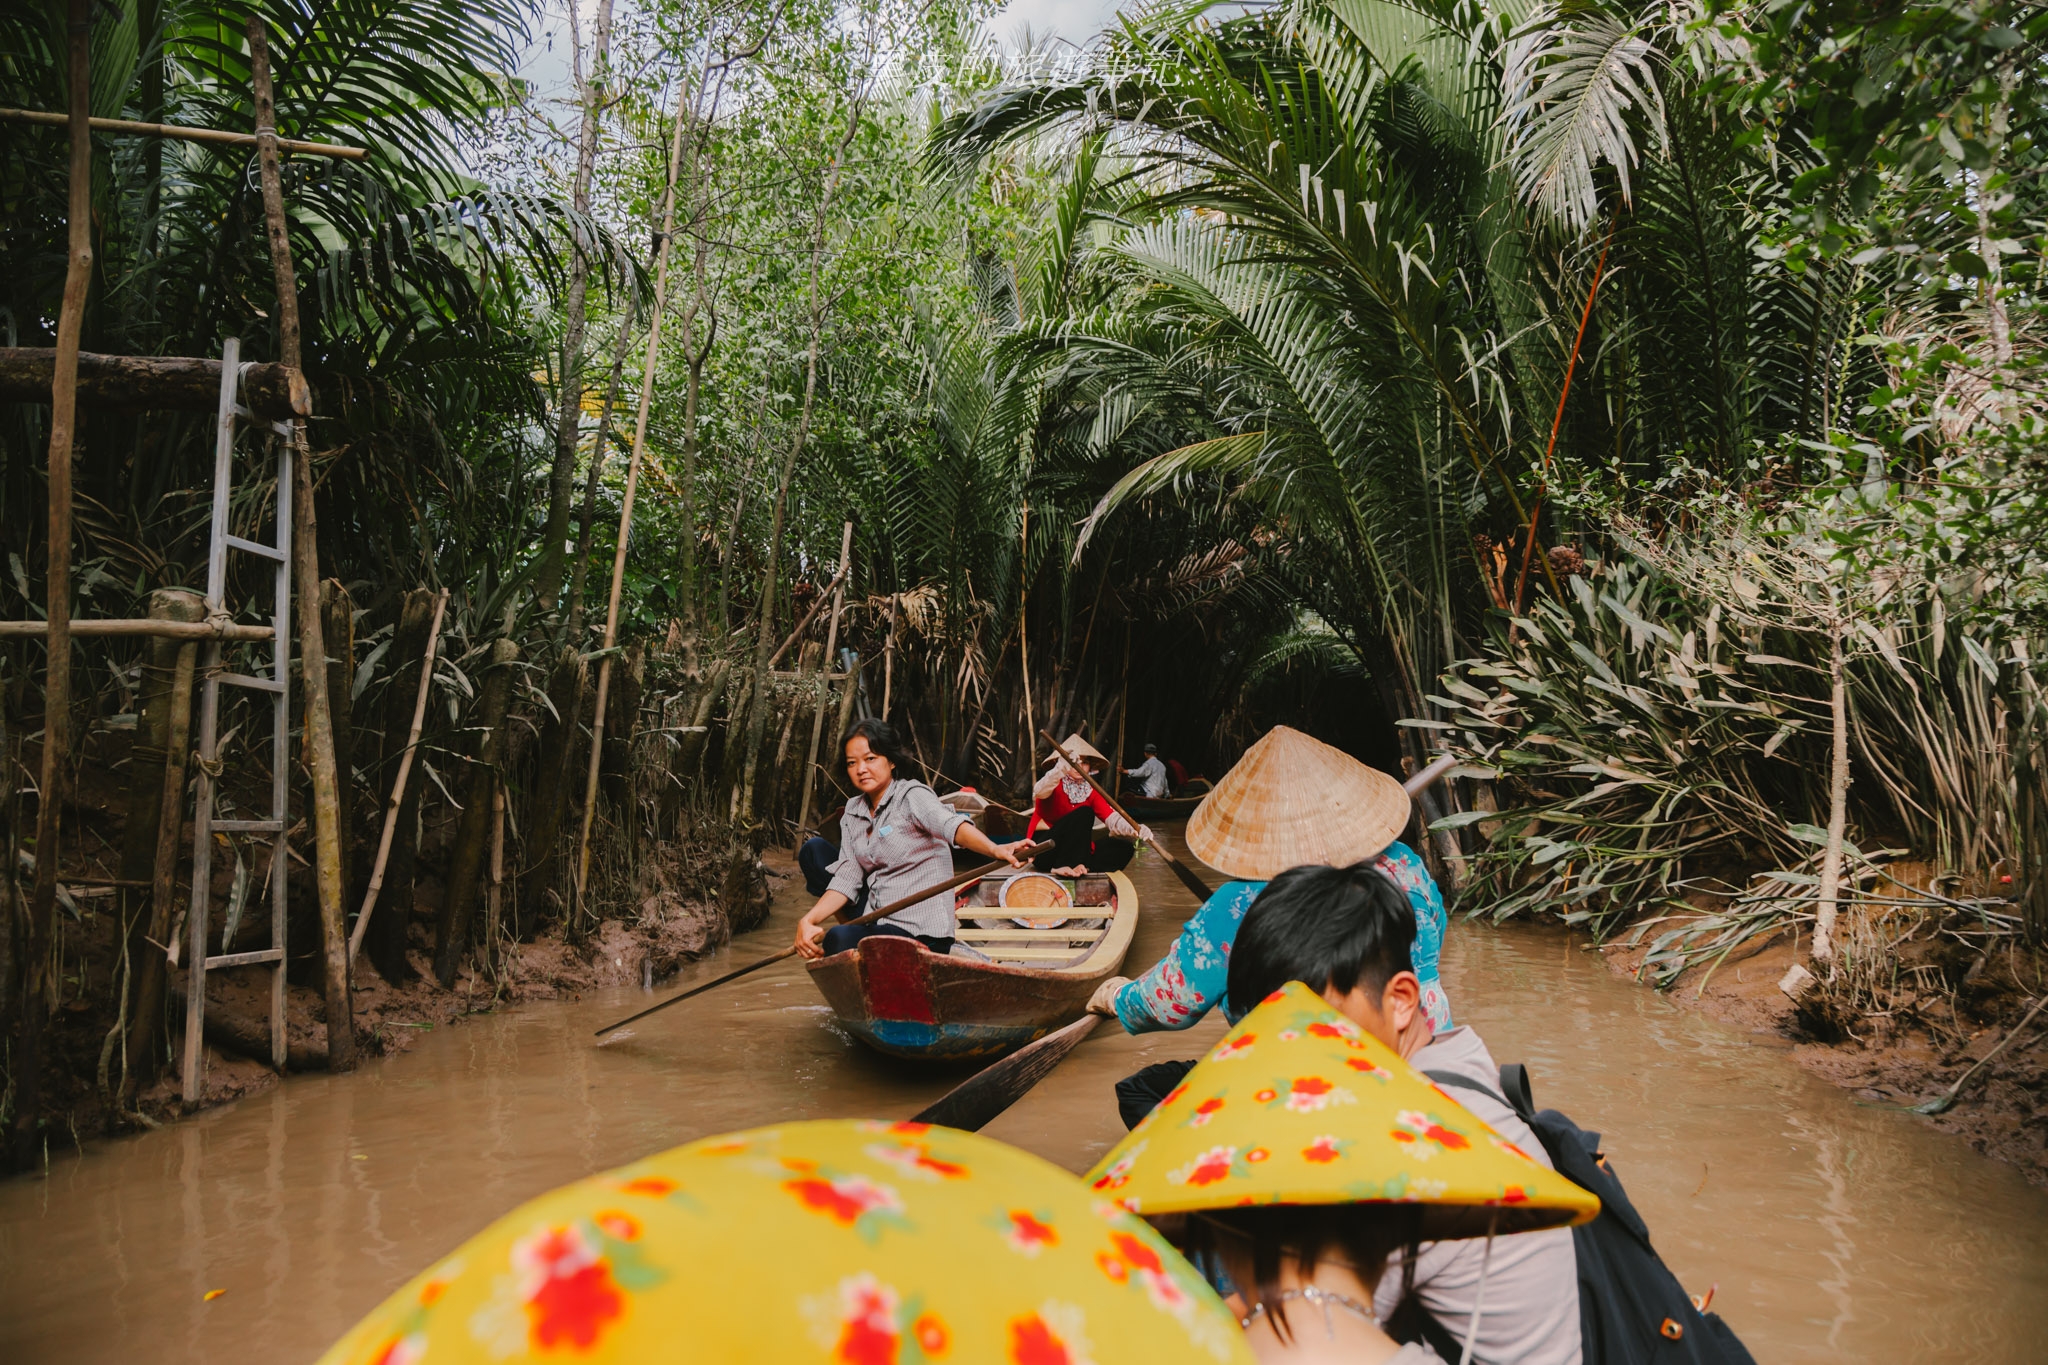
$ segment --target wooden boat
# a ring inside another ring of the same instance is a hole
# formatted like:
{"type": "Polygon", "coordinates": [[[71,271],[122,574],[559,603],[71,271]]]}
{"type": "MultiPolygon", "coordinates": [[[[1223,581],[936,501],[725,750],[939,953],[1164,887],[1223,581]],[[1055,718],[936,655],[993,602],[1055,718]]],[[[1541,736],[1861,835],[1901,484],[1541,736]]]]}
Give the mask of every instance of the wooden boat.
{"type": "Polygon", "coordinates": [[[963,789],[940,797],[942,803],[971,817],[976,826],[993,840],[1000,842],[1014,841],[1023,837],[1029,818],[1029,812],[1020,812],[993,801],[972,790],[963,789]]]}
{"type": "Polygon", "coordinates": [[[1204,779],[1194,779],[1189,782],[1180,795],[1154,798],[1136,795],[1122,797],[1120,802],[1134,819],[1145,820],[1179,818],[1189,816],[1210,791],[1210,784],[1204,779]]]}
{"type": "Polygon", "coordinates": [[[938,956],[913,939],[884,935],[865,938],[857,948],[807,964],[813,979],[845,1028],[870,1046],[898,1057],[941,1060],[999,1057],[1079,1017],[1098,984],[1120,968],[1129,949],[1140,909],[1135,888],[1123,873],[1093,874],[1066,880],[1075,916],[1056,929],[1027,929],[1013,922],[1014,910],[1000,906],[1001,888],[1011,874],[1007,869],[971,885],[955,899],[960,923],[954,955],[938,956]]]}

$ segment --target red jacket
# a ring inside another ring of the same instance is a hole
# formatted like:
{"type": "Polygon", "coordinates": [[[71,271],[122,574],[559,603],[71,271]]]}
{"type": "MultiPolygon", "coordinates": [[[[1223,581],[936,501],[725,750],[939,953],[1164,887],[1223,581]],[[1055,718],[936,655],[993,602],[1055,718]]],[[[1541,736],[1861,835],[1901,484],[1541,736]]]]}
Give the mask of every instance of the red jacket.
{"type": "Polygon", "coordinates": [[[1085,808],[1092,810],[1097,817],[1106,821],[1112,818],[1113,811],[1106,798],[1091,787],[1087,788],[1086,799],[1077,801],[1070,795],[1071,783],[1063,780],[1050,794],[1035,803],[1031,821],[1025,835],[1028,839],[1040,829],[1056,822],[1077,810],[1085,808]]]}

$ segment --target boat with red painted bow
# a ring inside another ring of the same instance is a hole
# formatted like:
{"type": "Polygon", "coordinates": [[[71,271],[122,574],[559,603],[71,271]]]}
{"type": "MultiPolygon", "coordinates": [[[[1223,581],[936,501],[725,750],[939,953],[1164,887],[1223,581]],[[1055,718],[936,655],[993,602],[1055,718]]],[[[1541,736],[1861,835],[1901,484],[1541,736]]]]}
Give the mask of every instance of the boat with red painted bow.
{"type": "Polygon", "coordinates": [[[843,1025],[863,1042],[891,1055],[936,1060],[994,1058],[1014,1050],[1081,1016],[1097,984],[1120,969],[1136,928],[1139,905],[1136,890],[1124,873],[1092,874],[1061,880],[1071,899],[1072,917],[1056,927],[1033,928],[1017,923],[1017,910],[1001,905],[1003,887],[1015,873],[1005,870],[970,885],[956,897],[956,946],[952,955],[936,955],[913,939],[880,934],[863,939],[856,948],[807,964],[813,979],[843,1025]]]}

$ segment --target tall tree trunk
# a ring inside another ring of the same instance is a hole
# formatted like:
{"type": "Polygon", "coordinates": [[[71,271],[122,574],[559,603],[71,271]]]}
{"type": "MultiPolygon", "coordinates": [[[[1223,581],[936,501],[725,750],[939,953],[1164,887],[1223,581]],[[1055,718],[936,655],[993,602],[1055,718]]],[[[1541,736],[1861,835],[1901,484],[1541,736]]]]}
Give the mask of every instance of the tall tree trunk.
{"type": "Polygon", "coordinates": [[[333,727],[336,769],[337,807],[344,905],[355,903],[353,891],[353,863],[356,845],[356,788],[354,769],[353,685],[355,652],[354,605],[344,585],[337,579],[327,579],[321,586],[324,637],[328,649],[327,686],[333,727]]]}
{"type": "Polygon", "coordinates": [[[481,730],[477,759],[472,763],[452,852],[443,902],[436,926],[435,975],[443,988],[451,988],[468,947],[477,894],[488,850],[493,800],[503,756],[507,716],[520,648],[512,641],[502,637],[495,642],[477,706],[477,728],[481,730]]]}
{"type": "Polygon", "coordinates": [[[580,651],[583,639],[588,558],[595,517],[596,494],[608,453],[615,403],[636,309],[630,293],[621,315],[620,328],[608,384],[605,392],[580,511],[574,561],[572,567],[566,640],[571,649],[580,651]]]}
{"type": "MultiPolygon", "coordinates": [[[[346,931],[337,768],[320,597],[317,532],[310,453],[303,418],[293,420],[292,554],[300,637],[300,670],[312,782],[312,815],[330,1071],[352,1070],[356,1057],[346,931]]],[[[283,206],[265,19],[252,14],[247,22],[255,102],[259,168],[268,241],[274,270],[280,361],[294,370],[302,368],[296,278],[283,206]]]]}
{"type": "MultiPolygon", "coordinates": [[[[91,277],[90,7],[87,0],[67,0],[69,136],[68,262],[58,327],[47,475],[48,548],[46,672],[35,869],[21,977],[17,1046],[12,1062],[15,1084],[12,1150],[17,1166],[33,1162],[40,1116],[44,1034],[54,999],[51,947],[56,886],[61,854],[61,813],[68,790],[71,697],[70,618],[71,493],[78,360],[84,310],[91,277]]],[[[11,864],[5,874],[11,882],[15,871],[11,864]]]]}
{"type": "MultiPolygon", "coordinates": [[[[790,489],[805,446],[814,409],[819,350],[828,305],[821,287],[829,210],[841,180],[845,160],[864,117],[865,92],[856,95],[814,212],[809,251],[808,288],[809,305],[804,390],[798,424],[778,477],[757,622],[754,674],[754,702],[750,711],[746,749],[749,754],[758,754],[765,734],[772,691],[769,663],[773,650],[776,595],[790,489]]],[[[732,814],[735,821],[753,818],[753,784],[747,781],[744,791],[736,791],[732,814]]]]}
{"type": "MultiPolygon", "coordinates": [[[[372,965],[387,983],[402,985],[412,977],[408,955],[416,866],[420,794],[426,785],[425,772],[412,772],[399,805],[383,886],[364,941],[372,965]]],[[[412,718],[417,704],[417,679],[425,657],[436,599],[434,591],[423,587],[408,592],[401,603],[388,660],[379,774],[387,784],[395,778],[410,739],[412,718]]],[[[420,768],[420,756],[415,753],[414,769],[420,768]]]]}
{"type": "MultiPolygon", "coordinates": [[[[590,244],[580,229],[571,255],[553,464],[550,472],[548,513],[535,578],[535,590],[544,610],[553,611],[557,600],[571,512],[576,445],[580,429],[584,332],[586,327],[590,244]]],[[[607,71],[613,7],[612,0],[598,0],[591,75],[584,79],[577,7],[571,4],[573,70],[583,108],[572,188],[572,208],[577,215],[587,214],[607,71]]]]}
{"type": "Polygon", "coordinates": [[[571,896],[570,927],[572,934],[579,931],[589,866],[589,845],[595,812],[606,705],[610,687],[612,651],[616,644],[624,573],[631,535],[633,513],[651,406],[668,285],[668,265],[675,222],[675,193],[688,105],[679,94],[669,159],[669,169],[661,206],[660,244],[656,252],[656,288],[643,364],[643,370],[609,590],[606,623],[593,717],[592,749],[584,784],[584,800],[571,896]]]}

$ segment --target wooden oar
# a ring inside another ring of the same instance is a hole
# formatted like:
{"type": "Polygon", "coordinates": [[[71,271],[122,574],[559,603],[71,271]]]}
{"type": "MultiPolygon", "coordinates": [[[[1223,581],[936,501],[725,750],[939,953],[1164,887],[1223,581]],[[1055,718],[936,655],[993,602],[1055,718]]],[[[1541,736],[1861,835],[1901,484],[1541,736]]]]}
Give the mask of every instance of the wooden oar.
{"type": "Polygon", "coordinates": [[[1077,1020],[1037,1040],[974,1075],[915,1116],[912,1121],[976,1132],[1003,1112],[1061,1062],[1105,1017],[1089,1012],[1077,1020]]]}
{"type": "MultiPolygon", "coordinates": [[[[1104,1016],[1090,1013],[975,1074],[915,1116],[914,1121],[976,1131],[998,1116],[1058,1065],[1095,1027],[1104,1016]]],[[[1404,790],[1412,797],[1436,781],[1459,761],[1447,753],[1404,782],[1404,790]]]]}
{"type": "MultiPolygon", "coordinates": [[[[1081,763],[1077,762],[1050,733],[1040,730],[1041,735],[1068,767],[1086,777],[1092,787],[1133,830],[1143,830],[1144,826],[1134,820],[1081,763]]],[[[1145,840],[1165,862],[1186,888],[1201,902],[1206,902],[1213,891],[1191,870],[1182,863],[1155,838],[1145,840]]]]}
{"type": "MultiPolygon", "coordinates": [[[[676,1004],[795,955],[798,950],[793,946],[702,984],[692,987],[632,1016],[594,1031],[594,1036],[603,1036],[676,1004]]],[[[849,926],[872,922],[985,876],[1007,864],[992,861],[979,867],[960,873],[937,885],[910,895],[844,923],[849,926]]],[[[1012,847],[1020,859],[1036,853],[1040,845],[1026,843],[1012,847]]]]}

